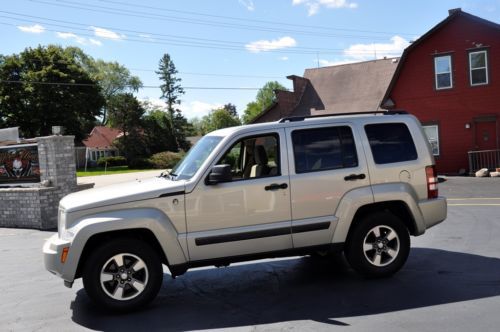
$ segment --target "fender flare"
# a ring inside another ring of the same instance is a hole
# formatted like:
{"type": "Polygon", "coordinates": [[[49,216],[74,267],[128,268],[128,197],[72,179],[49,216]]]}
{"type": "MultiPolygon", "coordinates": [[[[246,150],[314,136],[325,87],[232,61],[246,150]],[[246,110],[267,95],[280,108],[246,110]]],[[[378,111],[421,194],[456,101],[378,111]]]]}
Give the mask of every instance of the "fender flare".
{"type": "Polygon", "coordinates": [[[158,209],[150,208],[135,208],[131,209],[121,210],[93,214],[83,217],[75,222],[73,228],[76,232],[71,245],[63,272],[63,279],[70,281],[74,280],[81,256],[86,245],[90,238],[96,235],[109,232],[136,229],[146,229],[152,232],[158,241],[170,265],[175,265],[184,263],[187,261],[185,253],[178,239],[178,233],[172,223],[166,215],[158,209]]]}
{"type": "Polygon", "coordinates": [[[349,192],[343,197],[335,213],[339,220],[333,238],[332,243],[342,243],[346,241],[349,230],[353,222],[357,211],[364,206],[376,203],[389,202],[401,202],[406,205],[413,217],[416,235],[420,235],[424,233],[426,228],[422,214],[418,205],[418,199],[414,191],[408,183],[385,183],[356,189],[349,192]]]}

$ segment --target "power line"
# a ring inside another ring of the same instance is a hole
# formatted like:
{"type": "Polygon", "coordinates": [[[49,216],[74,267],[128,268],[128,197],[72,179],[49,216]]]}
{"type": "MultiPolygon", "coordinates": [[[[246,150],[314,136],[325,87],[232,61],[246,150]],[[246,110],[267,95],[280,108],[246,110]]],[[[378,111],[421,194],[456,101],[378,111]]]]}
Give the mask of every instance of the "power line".
{"type": "MultiPolygon", "coordinates": [[[[37,85],[60,86],[64,86],[87,87],[93,87],[98,86],[98,84],[90,83],[82,83],[60,82],[54,82],[32,81],[10,80],[0,80],[0,83],[19,84],[33,84],[37,85]]],[[[191,86],[181,87],[185,90],[258,90],[261,88],[247,87],[213,87],[191,86]]],[[[160,88],[160,86],[154,85],[144,85],[140,88],[160,88]]],[[[130,85],[124,85],[128,87],[133,87],[130,85]]]]}
{"type": "Polygon", "coordinates": [[[151,13],[134,10],[118,9],[111,7],[78,3],[70,1],[58,1],[56,3],[45,0],[31,0],[29,1],[53,6],[70,8],[88,11],[95,13],[106,13],[116,15],[151,19],[181,23],[218,27],[248,30],[272,32],[289,33],[312,36],[333,37],[342,37],[368,39],[387,39],[386,37],[359,35],[354,35],[334,34],[315,31],[309,31],[293,29],[276,28],[263,26],[232,23],[226,23],[217,21],[202,19],[197,19],[151,13]]]}
{"type": "Polygon", "coordinates": [[[416,35],[411,33],[399,33],[383,31],[364,30],[343,28],[328,27],[324,26],[312,25],[307,25],[295,23],[290,23],[282,21],[271,21],[255,19],[250,19],[239,17],[234,17],[221,15],[217,15],[205,13],[190,11],[169,9],[160,7],[149,6],[133,4],[125,2],[118,1],[104,0],[99,0],[99,2],[109,3],[128,6],[138,8],[144,8],[162,11],[184,14],[207,17],[219,18],[231,20],[252,22],[268,24],[273,25],[300,27],[311,29],[339,31],[359,32],[366,33],[370,33],[385,34],[389,35],[393,34],[416,35]]]}
{"type": "MultiPolygon", "coordinates": [[[[171,41],[165,41],[168,39],[163,39],[165,42],[153,40],[127,38],[121,40],[140,43],[176,46],[221,50],[242,51],[248,52],[245,48],[241,47],[226,45],[221,45],[216,43],[204,42],[195,42],[171,41]]],[[[292,48],[283,49],[265,50],[265,52],[285,54],[299,54],[304,55],[321,53],[324,54],[344,54],[344,50],[326,49],[314,49],[308,50],[306,49],[302,51],[303,48],[291,47],[292,48]]],[[[368,51],[350,52],[348,54],[354,54],[367,55],[372,54],[373,50],[368,51]]],[[[97,37],[93,34],[83,33],[79,32],[79,36],[92,37],[97,37]]],[[[16,26],[16,24],[0,22],[1,25],[16,26]]],[[[60,33],[60,31],[52,29],[44,29],[48,31],[60,33]]],[[[401,52],[383,52],[386,54],[398,54],[401,52]]],[[[41,22],[32,22],[36,24],[41,22]]],[[[81,30],[80,28],[75,30],[81,30]]]]}

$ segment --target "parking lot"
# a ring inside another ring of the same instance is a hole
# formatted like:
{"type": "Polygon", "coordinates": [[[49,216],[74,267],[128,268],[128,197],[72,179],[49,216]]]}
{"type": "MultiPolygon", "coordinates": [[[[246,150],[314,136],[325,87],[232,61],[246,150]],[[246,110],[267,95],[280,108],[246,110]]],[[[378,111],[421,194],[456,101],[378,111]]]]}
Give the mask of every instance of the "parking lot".
{"type": "Polygon", "coordinates": [[[71,290],[63,286],[62,280],[44,270],[41,249],[43,242],[53,233],[18,229],[0,229],[0,331],[16,331],[147,330],[175,331],[221,329],[248,331],[288,330],[317,331],[349,328],[356,331],[452,331],[497,331],[500,321],[500,179],[488,178],[463,178],[453,177],[440,184],[440,194],[449,198],[448,219],[419,238],[412,238],[412,250],[406,266],[392,278],[381,280],[366,280],[356,275],[341,262],[334,263],[309,257],[266,260],[233,265],[227,268],[209,268],[195,269],[176,279],[171,279],[167,272],[159,295],[152,305],[139,312],[125,315],[114,315],[102,312],[92,306],[82,287],[81,280],[77,280],[71,290]]]}

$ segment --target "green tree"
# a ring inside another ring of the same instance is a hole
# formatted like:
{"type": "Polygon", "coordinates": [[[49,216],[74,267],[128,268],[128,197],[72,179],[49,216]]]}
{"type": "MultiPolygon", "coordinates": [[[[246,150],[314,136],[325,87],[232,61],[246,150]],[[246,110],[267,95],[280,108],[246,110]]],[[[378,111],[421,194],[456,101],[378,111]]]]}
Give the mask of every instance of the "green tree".
{"type": "Polygon", "coordinates": [[[79,47],[68,47],[65,52],[74,58],[89,73],[90,77],[98,83],[101,88],[101,92],[106,102],[102,109],[102,113],[101,124],[104,125],[108,124],[108,104],[111,98],[118,94],[129,92],[136,92],[143,86],[139,77],[131,75],[130,71],[125,67],[117,62],[107,62],[100,59],[96,59],[86,54],[79,47]]]}
{"type": "Polygon", "coordinates": [[[115,128],[119,129],[123,132],[123,136],[121,137],[114,143],[127,159],[129,163],[139,158],[146,156],[148,152],[145,145],[142,124],[142,119],[145,113],[144,109],[136,98],[130,93],[122,93],[114,95],[110,98],[108,106],[109,114],[109,119],[115,128]]]}
{"type": "Polygon", "coordinates": [[[59,46],[50,45],[33,48],[26,48],[23,52],[9,56],[1,56],[0,61],[0,125],[5,126],[19,126],[21,134],[26,137],[32,137],[51,134],[51,126],[60,125],[65,128],[65,133],[74,135],[77,140],[85,138],[95,124],[95,118],[101,114],[101,109],[105,101],[101,94],[100,88],[83,67],[71,53],[59,46]]]}
{"type": "Polygon", "coordinates": [[[184,90],[180,84],[181,79],[177,77],[178,72],[169,54],[164,54],[159,63],[159,70],[156,72],[163,83],[159,86],[162,92],[161,98],[165,100],[167,107],[167,112],[172,123],[172,127],[174,131],[174,135],[176,140],[176,148],[172,151],[176,152],[180,149],[185,150],[189,149],[190,144],[186,139],[186,133],[189,129],[189,124],[186,118],[183,116],[181,111],[178,107],[181,102],[180,97],[184,94],[184,90]]]}
{"type": "Polygon", "coordinates": [[[143,117],[144,135],[145,141],[149,154],[153,154],[166,151],[172,151],[176,149],[177,145],[174,134],[174,131],[172,127],[172,123],[167,113],[158,108],[155,108],[148,111],[148,113],[143,117]]]}
{"type": "Polygon", "coordinates": [[[203,117],[202,122],[202,130],[203,134],[205,134],[215,130],[224,128],[228,127],[237,126],[241,124],[240,120],[237,116],[233,116],[226,108],[216,109],[211,111],[207,116],[203,117]]]}
{"type": "Polygon", "coordinates": [[[283,85],[276,81],[270,81],[265,84],[258,92],[256,96],[256,101],[248,103],[243,115],[242,116],[242,120],[245,124],[249,123],[264,110],[270,106],[275,100],[275,90],[287,90],[283,85]]]}
{"type": "Polygon", "coordinates": [[[106,101],[106,104],[103,108],[101,124],[106,125],[107,122],[108,104],[111,98],[116,95],[127,92],[137,92],[142,86],[141,80],[136,76],[131,75],[129,70],[125,67],[116,62],[107,62],[99,59],[94,61],[89,68],[91,76],[94,80],[96,80],[101,88],[101,92],[106,101]]]}
{"type": "Polygon", "coordinates": [[[230,115],[234,117],[238,117],[238,112],[237,114],[236,106],[234,104],[228,103],[223,106],[223,109],[227,111],[230,115]]]}

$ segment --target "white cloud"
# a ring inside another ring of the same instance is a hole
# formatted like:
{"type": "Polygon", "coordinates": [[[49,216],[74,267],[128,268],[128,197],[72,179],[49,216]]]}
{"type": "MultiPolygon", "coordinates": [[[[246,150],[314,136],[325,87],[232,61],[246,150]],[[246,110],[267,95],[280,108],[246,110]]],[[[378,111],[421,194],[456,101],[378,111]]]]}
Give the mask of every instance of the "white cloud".
{"type": "MultiPolygon", "coordinates": [[[[185,102],[178,106],[182,113],[187,119],[191,119],[196,117],[201,118],[206,115],[208,115],[211,110],[216,109],[223,107],[223,103],[208,103],[200,101],[193,101],[189,102],[185,102]]],[[[152,105],[166,111],[167,104],[161,99],[157,98],[142,98],[141,101],[144,102],[148,102],[152,105]]]]}
{"type": "Polygon", "coordinates": [[[56,32],[56,36],[59,38],[69,40],[73,40],[80,44],[84,45],[88,45],[90,44],[98,46],[99,46],[103,45],[101,41],[90,38],[89,39],[82,37],[70,32],[56,32]]]}
{"type": "Polygon", "coordinates": [[[410,43],[405,39],[399,36],[395,36],[390,39],[391,43],[354,44],[343,50],[343,57],[331,60],[321,59],[320,60],[314,59],[314,63],[319,63],[320,66],[332,66],[377,59],[381,59],[385,57],[390,58],[400,56],[404,50],[410,43]]]}
{"type": "Polygon", "coordinates": [[[106,29],[92,26],[90,27],[94,32],[95,36],[107,39],[118,40],[125,39],[127,35],[121,34],[119,34],[113,31],[106,29]]]}
{"type": "Polygon", "coordinates": [[[318,13],[321,7],[324,7],[332,9],[346,8],[353,9],[357,8],[358,4],[354,2],[350,2],[347,0],[292,0],[292,5],[305,5],[308,9],[308,16],[312,16],[318,13]]]}
{"type": "Polygon", "coordinates": [[[318,59],[320,60],[315,59],[314,62],[317,63],[319,62],[319,64],[321,67],[328,66],[334,66],[346,64],[354,62],[358,62],[357,61],[350,59],[352,60],[334,60],[318,59]]]}
{"type": "Polygon", "coordinates": [[[286,61],[290,59],[286,56],[282,56],[284,57],[280,57],[279,60],[286,61]]]}
{"type": "Polygon", "coordinates": [[[382,43],[360,44],[355,44],[344,50],[344,54],[349,57],[360,60],[360,61],[367,60],[375,58],[392,57],[400,55],[407,46],[409,46],[409,41],[399,36],[395,36],[391,38],[391,43],[382,43]]]}
{"type": "Polygon", "coordinates": [[[34,24],[36,25],[28,26],[17,26],[18,29],[24,32],[31,33],[39,34],[45,32],[45,28],[42,26],[38,24],[34,24]]]}
{"type": "Polygon", "coordinates": [[[239,3],[249,11],[253,11],[255,10],[255,6],[253,0],[238,0],[239,3]]]}
{"type": "Polygon", "coordinates": [[[196,117],[200,118],[206,115],[208,115],[211,110],[216,109],[223,107],[223,104],[213,103],[208,103],[200,101],[192,101],[180,105],[180,108],[184,116],[189,119],[196,117]]]}
{"type": "Polygon", "coordinates": [[[255,41],[245,45],[245,48],[251,52],[255,53],[286,48],[296,46],[297,44],[296,40],[288,36],[286,36],[276,40],[263,40],[255,41]]]}
{"type": "Polygon", "coordinates": [[[154,41],[155,39],[149,34],[138,34],[138,36],[149,41],[154,41]]]}
{"type": "Polygon", "coordinates": [[[89,38],[89,42],[94,45],[101,46],[102,44],[102,42],[98,40],[91,38],[89,38]]]}

